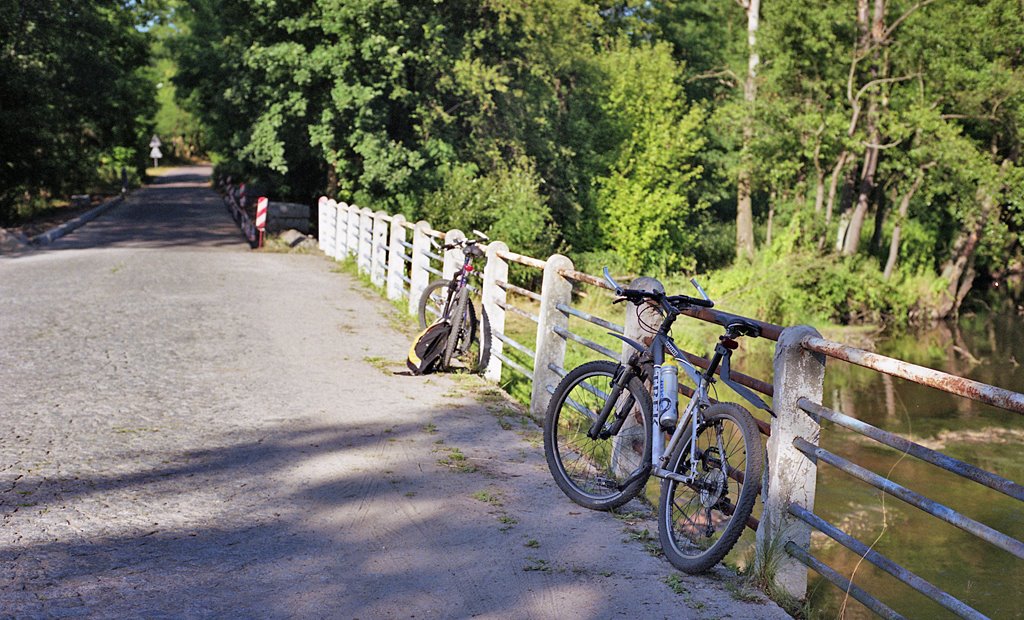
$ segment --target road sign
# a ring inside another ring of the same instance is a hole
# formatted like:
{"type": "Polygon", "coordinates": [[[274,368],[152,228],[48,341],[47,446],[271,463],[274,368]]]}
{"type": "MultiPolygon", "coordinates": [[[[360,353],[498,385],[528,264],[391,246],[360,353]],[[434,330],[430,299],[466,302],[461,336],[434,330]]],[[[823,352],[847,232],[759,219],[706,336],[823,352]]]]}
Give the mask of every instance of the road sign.
{"type": "Polygon", "coordinates": [[[256,217],[255,224],[258,229],[263,230],[265,229],[266,225],[268,206],[268,197],[259,197],[257,203],[256,217]]]}
{"type": "Polygon", "coordinates": [[[255,223],[256,228],[259,230],[259,236],[258,247],[263,247],[269,201],[267,197],[259,197],[257,201],[257,207],[255,223]]]}
{"type": "Polygon", "coordinates": [[[154,134],[151,139],[149,146],[153,148],[157,148],[163,145],[162,144],[162,143],[157,135],[154,134]]]}

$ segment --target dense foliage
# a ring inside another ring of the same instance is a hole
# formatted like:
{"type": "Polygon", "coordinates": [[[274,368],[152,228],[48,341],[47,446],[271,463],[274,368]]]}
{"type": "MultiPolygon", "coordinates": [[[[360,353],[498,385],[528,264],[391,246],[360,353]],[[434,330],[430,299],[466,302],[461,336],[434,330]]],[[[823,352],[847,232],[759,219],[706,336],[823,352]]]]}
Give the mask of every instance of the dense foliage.
{"type": "Polygon", "coordinates": [[[438,228],[483,229],[528,254],[568,253],[587,270],[607,263],[619,271],[657,275],[716,270],[716,279],[748,292],[752,310],[776,320],[901,321],[955,315],[972,291],[991,290],[1020,302],[1024,294],[1024,167],[1020,162],[1024,99],[1024,13],[1018,0],[514,0],[107,0],[5,1],[0,17],[3,201],[81,184],[105,158],[132,159],[152,123],[173,137],[173,150],[187,156],[208,151],[223,172],[244,176],[275,196],[311,202],[321,194],[430,221],[438,228]],[[145,72],[149,48],[157,61],[145,72]]]}
{"type": "Polygon", "coordinates": [[[146,2],[127,0],[0,0],[0,199],[0,225],[15,218],[17,209],[62,193],[81,192],[119,182],[121,166],[136,172],[145,163],[148,121],[155,109],[152,86],[146,74],[149,61],[148,36],[137,27],[153,17],[146,2]]]}

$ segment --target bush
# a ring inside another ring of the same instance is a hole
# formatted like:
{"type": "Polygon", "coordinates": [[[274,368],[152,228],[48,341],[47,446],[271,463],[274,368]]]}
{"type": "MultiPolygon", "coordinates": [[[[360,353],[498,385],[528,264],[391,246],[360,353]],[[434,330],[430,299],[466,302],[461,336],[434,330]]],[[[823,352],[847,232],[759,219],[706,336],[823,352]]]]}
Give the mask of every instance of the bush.
{"type": "Polygon", "coordinates": [[[458,229],[470,236],[473,229],[481,230],[493,239],[503,240],[515,252],[545,258],[552,253],[555,236],[554,224],[545,200],[539,192],[539,180],[528,162],[519,162],[481,175],[474,164],[458,164],[446,167],[442,172],[442,188],[427,196],[423,205],[423,216],[435,227],[441,230],[458,229]]]}

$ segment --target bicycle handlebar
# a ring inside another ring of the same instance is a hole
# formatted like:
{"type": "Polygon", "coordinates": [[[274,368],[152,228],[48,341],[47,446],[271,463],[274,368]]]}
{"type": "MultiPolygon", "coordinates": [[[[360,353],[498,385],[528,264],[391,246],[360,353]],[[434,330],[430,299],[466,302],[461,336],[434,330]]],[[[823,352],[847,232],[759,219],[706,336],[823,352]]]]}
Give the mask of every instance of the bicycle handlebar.
{"type": "Polygon", "coordinates": [[[647,291],[636,289],[624,289],[613,279],[607,267],[603,268],[604,279],[610,284],[615,291],[616,295],[629,301],[637,303],[646,299],[667,303],[674,307],[696,306],[707,308],[714,308],[714,304],[694,278],[690,281],[697,289],[704,299],[692,297],[687,295],[674,295],[670,296],[661,291],[647,291]]]}
{"type": "Polygon", "coordinates": [[[451,243],[447,243],[442,245],[442,249],[449,250],[458,248],[463,247],[469,247],[474,246],[479,243],[482,239],[461,239],[451,243]]]}

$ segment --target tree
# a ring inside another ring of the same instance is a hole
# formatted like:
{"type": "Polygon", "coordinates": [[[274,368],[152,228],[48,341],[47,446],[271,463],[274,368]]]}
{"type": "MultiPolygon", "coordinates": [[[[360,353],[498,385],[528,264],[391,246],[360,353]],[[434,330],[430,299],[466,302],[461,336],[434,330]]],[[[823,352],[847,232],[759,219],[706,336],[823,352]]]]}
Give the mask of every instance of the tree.
{"type": "Polygon", "coordinates": [[[134,167],[144,166],[143,142],[153,110],[152,85],[142,71],[148,63],[148,47],[145,35],[137,29],[141,18],[149,15],[141,4],[104,0],[49,0],[45,3],[26,0],[5,0],[0,9],[0,107],[0,223],[13,218],[17,203],[71,191],[83,191],[99,183],[101,158],[108,158],[119,146],[119,160],[134,167]]]}

